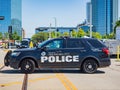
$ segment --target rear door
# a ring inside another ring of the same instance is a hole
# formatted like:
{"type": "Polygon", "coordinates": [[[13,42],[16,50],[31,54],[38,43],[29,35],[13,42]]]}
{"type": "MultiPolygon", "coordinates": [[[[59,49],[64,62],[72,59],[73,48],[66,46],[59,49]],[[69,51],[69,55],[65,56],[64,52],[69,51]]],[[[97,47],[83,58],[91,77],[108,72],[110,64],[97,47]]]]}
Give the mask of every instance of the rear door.
{"type": "Polygon", "coordinates": [[[82,41],[80,40],[82,39],[73,39],[75,38],[71,39],[73,38],[68,39],[70,38],[66,39],[66,47],[63,52],[64,52],[65,59],[66,61],[61,64],[65,67],[71,67],[69,68],[75,67],[79,67],[80,65],[80,61],[82,58],[82,56],[83,58],[86,52],[86,50],[82,41]]]}

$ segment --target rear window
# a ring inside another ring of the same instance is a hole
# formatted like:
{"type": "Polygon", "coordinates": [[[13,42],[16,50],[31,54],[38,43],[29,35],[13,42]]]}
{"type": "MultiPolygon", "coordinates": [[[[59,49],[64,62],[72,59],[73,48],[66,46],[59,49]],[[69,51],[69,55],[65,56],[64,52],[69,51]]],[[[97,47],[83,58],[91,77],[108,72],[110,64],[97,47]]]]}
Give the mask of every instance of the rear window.
{"type": "Polygon", "coordinates": [[[95,39],[89,39],[91,40],[87,40],[88,44],[95,48],[101,48],[106,46],[100,41],[95,39]]]}
{"type": "Polygon", "coordinates": [[[21,45],[28,45],[29,44],[28,41],[23,41],[22,40],[21,45]]]}

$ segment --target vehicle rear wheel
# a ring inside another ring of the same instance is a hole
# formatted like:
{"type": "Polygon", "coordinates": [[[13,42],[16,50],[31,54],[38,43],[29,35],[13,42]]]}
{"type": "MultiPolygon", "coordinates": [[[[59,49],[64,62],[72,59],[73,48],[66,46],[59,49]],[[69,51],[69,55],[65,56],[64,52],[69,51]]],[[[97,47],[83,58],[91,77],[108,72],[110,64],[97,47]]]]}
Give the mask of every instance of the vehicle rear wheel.
{"type": "Polygon", "coordinates": [[[92,73],[96,72],[98,67],[97,62],[96,61],[92,59],[89,59],[87,60],[83,63],[82,68],[83,72],[91,74],[92,73]]]}
{"type": "Polygon", "coordinates": [[[21,64],[21,71],[24,73],[30,73],[34,72],[35,68],[35,64],[33,60],[29,59],[24,60],[21,64]]]}

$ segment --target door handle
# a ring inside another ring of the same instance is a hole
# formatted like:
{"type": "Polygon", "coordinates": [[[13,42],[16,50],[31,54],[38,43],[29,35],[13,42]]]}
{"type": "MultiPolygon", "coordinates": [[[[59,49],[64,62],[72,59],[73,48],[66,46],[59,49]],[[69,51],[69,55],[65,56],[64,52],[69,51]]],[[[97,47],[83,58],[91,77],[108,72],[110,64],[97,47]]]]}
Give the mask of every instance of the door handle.
{"type": "Polygon", "coordinates": [[[56,53],[61,53],[63,51],[56,51],[56,53]]]}
{"type": "Polygon", "coordinates": [[[86,52],[86,50],[80,50],[80,52],[86,52]]]}

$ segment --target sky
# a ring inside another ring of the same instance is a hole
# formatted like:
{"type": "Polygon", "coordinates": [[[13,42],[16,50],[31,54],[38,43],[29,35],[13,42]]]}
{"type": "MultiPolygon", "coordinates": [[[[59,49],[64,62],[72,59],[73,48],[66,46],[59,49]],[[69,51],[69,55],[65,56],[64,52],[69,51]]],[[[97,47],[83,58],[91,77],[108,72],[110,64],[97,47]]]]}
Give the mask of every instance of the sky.
{"type": "MultiPolygon", "coordinates": [[[[57,27],[67,27],[65,26],[72,27],[76,27],[78,23],[79,24],[82,23],[86,18],[86,3],[90,1],[91,0],[22,0],[22,26],[25,31],[26,35],[26,37],[31,37],[34,33],[35,35],[35,28],[40,27],[49,27],[50,25],[54,27],[55,25],[55,19],[56,17],[57,27]]],[[[120,17],[120,13],[119,11],[119,15],[120,17]]],[[[120,4],[120,1],[119,2],[120,4]]],[[[120,6],[119,7],[120,9],[120,6]]]]}
{"type": "Polygon", "coordinates": [[[74,26],[74,28],[78,24],[82,22],[83,22],[86,17],[86,2],[91,1],[89,0],[22,0],[22,26],[25,30],[26,34],[26,37],[31,37],[34,33],[35,35],[35,28],[40,27],[49,27],[51,22],[51,26],[55,27],[55,19],[56,17],[57,27],[59,26],[61,27],[70,26],[74,26]]]}

